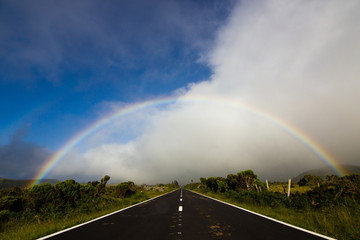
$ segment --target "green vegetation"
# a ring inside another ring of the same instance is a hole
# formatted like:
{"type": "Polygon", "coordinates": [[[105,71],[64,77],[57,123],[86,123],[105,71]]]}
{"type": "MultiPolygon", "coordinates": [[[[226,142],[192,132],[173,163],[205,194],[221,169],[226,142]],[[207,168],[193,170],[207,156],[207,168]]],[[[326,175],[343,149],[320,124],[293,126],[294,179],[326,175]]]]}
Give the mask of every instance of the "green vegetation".
{"type": "Polygon", "coordinates": [[[131,182],[125,182],[112,186],[105,186],[111,177],[105,176],[100,182],[96,181],[80,184],[72,180],[68,180],[57,183],[54,186],[48,183],[43,183],[28,189],[23,189],[17,188],[0,190],[0,239],[34,239],[69,227],[78,224],[143,201],[172,190],[179,187],[174,184],[160,185],[149,187],[144,185],[138,186],[131,182]]]}
{"type": "Polygon", "coordinates": [[[287,183],[271,183],[268,191],[266,184],[259,180],[252,170],[248,170],[235,174],[229,174],[226,178],[218,177],[201,178],[199,183],[192,183],[187,185],[186,188],[233,204],[270,217],[319,233],[339,239],[360,239],[360,195],[360,175],[350,175],[342,177],[338,177],[334,175],[328,177],[324,180],[315,176],[307,175],[302,178],[298,184],[292,184],[290,197],[287,197],[287,183]]]}

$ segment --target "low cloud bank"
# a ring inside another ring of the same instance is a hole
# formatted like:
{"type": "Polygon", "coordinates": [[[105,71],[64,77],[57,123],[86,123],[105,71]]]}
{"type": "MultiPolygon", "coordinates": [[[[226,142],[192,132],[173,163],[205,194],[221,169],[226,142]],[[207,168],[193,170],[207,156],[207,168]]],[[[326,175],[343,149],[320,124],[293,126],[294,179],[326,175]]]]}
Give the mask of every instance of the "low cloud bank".
{"type": "MultiPolygon", "coordinates": [[[[227,24],[219,31],[217,41],[212,51],[206,53],[208,64],[213,68],[213,75],[208,81],[188,86],[179,99],[188,98],[226,99],[231,102],[244,103],[290,123],[298,129],[305,133],[337,159],[339,163],[359,165],[360,159],[360,109],[357,105],[360,101],[359,89],[360,63],[360,15],[360,3],[356,1],[310,1],[306,2],[302,1],[241,1],[234,9],[227,24]]],[[[131,115],[114,122],[101,131],[90,137],[83,146],[92,141],[91,147],[74,157],[68,156],[53,170],[51,176],[75,176],[82,179],[108,174],[115,180],[131,180],[141,183],[169,182],[175,179],[185,183],[203,176],[223,175],[251,168],[263,178],[273,179],[282,179],[294,176],[302,171],[325,165],[314,154],[301,143],[265,118],[259,117],[241,108],[237,109],[225,104],[207,104],[197,101],[179,102],[167,108],[131,115]],[[130,139],[115,140],[114,135],[128,132],[128,124],[133,121],[133,132],[130,139]]]]}
{"type": "Polygon", "coordinates": [[[47,159],[51,156],[51,152],[47,149],[39,146],[33,143],[22,140],[26,137],[28,127],[24,127],[17,130],[13,135],[9,143],[4,145],[0,145],[0,177],[6,178],[19,179],[32,179],[35,174],[37,173],[39,166],[43,165],[47,159]]]}

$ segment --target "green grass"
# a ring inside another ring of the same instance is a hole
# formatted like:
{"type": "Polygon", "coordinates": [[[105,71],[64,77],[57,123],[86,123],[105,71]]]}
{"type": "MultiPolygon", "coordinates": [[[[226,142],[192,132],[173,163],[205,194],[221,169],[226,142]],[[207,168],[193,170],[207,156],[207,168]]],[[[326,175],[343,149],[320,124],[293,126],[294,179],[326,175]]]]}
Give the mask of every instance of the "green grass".
{"type": "Polygon", "coordinates": [[[90,220],[101,216],[114,211],[118,209],[109,209],[98,212],[89,214],[80,214],[69,215],[61,219],[54,219],[45,221],[37,222],[31,222],[31,223],[19,221],[10,221],[4,226],[5,230],[4,232],[0,233],[0,239],[7,240],[14,239],[33,239],[53,233],[67,228],[90,220]]]}
{"type": "Polygon", "coordinates": [[[235,200],[225,196],[221,193],[207,192],[196,190],[198,192],[203,194],[223,201],[249,210],[290,224],[331,237],[339,239],[360,239],[360,208],[339,207],[320,211],[307,210],[309,211],[298,211],[284,207],[270,208],[272,207],[260,207],[244,203],[240,203],[235,200]]]}
{"type": "MultiPolygon", "coordinates": [[[[284,187],[286,192],[288,191],[288,185],[286,184],[282,184],[278,183],[280,184],[269,184],[269,191],[274,192],[284,193],[284,187]]],[[[298,192],[301,194],[305,193],[311,190],[312,190],[312,188],[308,186],[300,186],[297,184],[292,184],[292,186],[290,192],[290,193],[294,194],[294,193],[298,192]]]]}
{"type": "Polygon", "coordinates": [[[162,193],[155,191],[147,191],[138,193],[137,193],[129,197],[121,199],[116,199],[117,203],[102,210],[94,212],[86,213],[77,213],[69,214],[59,219],[48,219],[44,220],[38,219],[26,219],[11,220],[1,226],[2,230],[0,233],[0,239],[5,240],[21,240],[34,239],[74,226],[99,217],[135,204],[163,194],[167,192],[162,193]]]}

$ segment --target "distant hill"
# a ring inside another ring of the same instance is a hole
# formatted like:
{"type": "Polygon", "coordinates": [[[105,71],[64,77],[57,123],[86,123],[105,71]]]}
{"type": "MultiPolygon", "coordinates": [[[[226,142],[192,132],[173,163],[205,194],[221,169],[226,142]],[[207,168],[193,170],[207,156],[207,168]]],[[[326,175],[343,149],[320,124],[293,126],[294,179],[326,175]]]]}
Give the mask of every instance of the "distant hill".
{"type": "MultiPolygon", "coordinates": [[[[23,188],[29,185],[34,180],[23,180],[13,179],[1,178],[0,176],[0,189],[5,189],[14,188],[16,187],[23,188]]],[[[41,181],[43,182],[47,182],[53,185],[59,182],[58,180],[54,179],[45,179],[41,181]]]]}
{"type": "MultiPolygon", "coordinates": [[[[326,176],[332,175],[336,175],[334,171],[326,167],[322,168],[320,168],[307,171],[306,171],[302,173],[296,177],[292,179],[292,181],[297,182],[302,179],[305,175],[311,175],[318,176],[324,179],[325,179],[326,176]]],[[[347,165],[343,165],[342,168],[349,174],[360,174],[360,166],[347,165]]]]}

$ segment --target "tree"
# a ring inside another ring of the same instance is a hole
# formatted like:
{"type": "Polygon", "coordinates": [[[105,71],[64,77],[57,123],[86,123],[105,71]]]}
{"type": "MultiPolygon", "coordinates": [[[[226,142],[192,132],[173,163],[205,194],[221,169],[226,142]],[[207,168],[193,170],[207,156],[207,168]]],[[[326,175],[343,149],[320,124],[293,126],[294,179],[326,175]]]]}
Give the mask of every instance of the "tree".
{"type": "Polygon", "coordinates": [[[216,179],[217,181],[216,177],[210,177],[206,180],[206,184],[207,188],[211,189],[212,191],[217,192],[218,188],[217,182],[216,179]]]}
{"type": "Polygon", "coordinates": [[[99,184],[101,183],[98,181],[89,181],[88,184],[93,186],[94,187],[95,187],[99,184]]]}
{"type": "Polygon", "coordinates": [[[105,174],[104,178],[101,179],[101,185],[102,183],[105,188],[107,183],[110,179],[110,176],[106,175],[105,174]]]}
{"type": "Polygon", "coordinates": [[[97,185],[96,188],[95,194],[98,195],[106,190],[105,189],[107,183],[110,179],[110,176],[106,175],[103,177],[105,178],[101,178],[100,182],[101,183],[97,185]]]}
{"type": "Polygon", "coordinates": [[[202,177],[200,179],[201,185],[204,189],[205,188],[207,187],[206,183],[207,179],[202,177]]]}
{"type": "Polygon", "coordinates": [[[179,184],[177,180],[175,180],[170,184],[172,185],[176,188],[179,188],[179,184]]]}
{"type": "Polygon", "coordinates": [[[236,189],[238,185],[237,176],[233,174],[228,174],[226,180],[227,185],[230,190],[236,190],[236,189]]]}
{"type": "Polygon", "coordinates": [[[218,177],[216,180],[217,185],[218,189],[219,192],[223,193],[227,191],[226,179],[221,177],[218,177]]]}
{"type": "Polygon", "coordinates": [[[259,181],[256,174],[251,170],[247,170],[237,173],[237,177],[238,185],[239,188],[245,190],[245,189],[249,191],[250,190],[252,190],[255,186],[255,184],[259,181]]]}
{"type": "Polygon", "coordinates": [[[316,187],[314,186],[320,187],[320,184],[323,182],[321,178],[317,176],[310,175],[306,175],[298,182],[299,186],[307,186],[316,187]]]}

